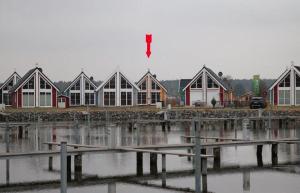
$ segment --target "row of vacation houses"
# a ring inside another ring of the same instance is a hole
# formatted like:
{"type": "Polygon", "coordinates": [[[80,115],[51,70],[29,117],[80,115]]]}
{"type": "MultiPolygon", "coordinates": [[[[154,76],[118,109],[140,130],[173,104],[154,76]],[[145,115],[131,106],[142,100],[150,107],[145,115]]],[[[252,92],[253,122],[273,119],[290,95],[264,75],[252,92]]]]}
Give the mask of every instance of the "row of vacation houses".
{"type": "MultiPolygon", "coordinates": [[[[15,71],[0,87],[0,104],[10,105],[16,108],[45,107],[57,107],[64,108],[72,106],[98,106],[102,107],[117,106],[154,105],[158,102],[166,103],[167,95],[167,90],[163,84],[149,71],[136,83],[129,80],[122,72],[118,70],[113,73],[104,81],[99,85],[94,81],[92,77],[88,77],[83,71],[71,82],[60,88],[48,78],[41,68],[36,67],[30,70],[22,77],[15,71]]],[[[196,102],[204,103],[202,105],[210,106],[213,98],[217,101],[219,106],[223,106],[225,102],[233,100],[232,92],[222,78],[209,68],[205,66],[191,79],[182,79],[179,86],[181,94],[181,99],[186,106],[192,106],[196,102]]],[[[270,103],[274,105],[300,105],[300,67],[292,65],[272,84],[269,90],[270,103]]]]}

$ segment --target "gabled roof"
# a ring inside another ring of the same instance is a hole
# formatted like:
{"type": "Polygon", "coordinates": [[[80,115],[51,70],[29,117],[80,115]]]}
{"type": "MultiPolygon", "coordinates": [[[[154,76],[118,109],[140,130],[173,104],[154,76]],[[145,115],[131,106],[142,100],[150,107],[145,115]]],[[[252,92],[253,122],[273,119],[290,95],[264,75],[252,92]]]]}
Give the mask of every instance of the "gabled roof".
{"type": "Polygon", "coordinates": [[[144,78],[148,75],[150,75],[151,79],[155,81],[155,83],[159,85],[161,89],[162,87],[163,91],[164,89],[166,93],[168,92],[164,85],[161,83],[160,82],[156,77],[154,77],[150,71],[147,71],[141,79],[137,82],[137,86],[139,86],[142,82],[144,78]]]}
{"type": "Polygon", "coordinates": [[[73,86],[78,80],[78,78],[79,80],[81,76],[83,73],[83,76],[90,82],[88,83],[92,84],[96,89],[97,87],[96,83],[92,80],[82,71],[72,82],[70,82],[66,85],[64,90],[62,91],[65,92],[73,86]]]}
{"type": "Polygon", "coordinates": [[[139,91],[140,90],[138,86],[133,82],[131,81],[125,76],[124,75],[120,70],[118,70],[114,71],[107,79],[100,84],[96,90],[97,91],[99,91],[105,84],[106,86],[106,84],[114,75],[118,73],[124,77],[129,83],[139,91]]]}
{"type": "Polygon", "coordinates": [[[288,73],[290,73],[291,69],[293,68],[299,76],[300,74],[300,66],[297,66],[291,65],[291,67],[286,69],[277,79],[273,82],[268,90],[272,90],[283,78],[285,78],[288,73]]]}
{"type": "Polygon", "coordinates": [[[15,85],[11,88],[9,92],[15,92],[17,90],[26,83],[29,78],[31,78],[31,77],[36,70],[38,70],[46,81],[58,91],[59,91],[59,90],[55,84],[42,72],[42,68],[36,67],[32,69],[27,72],[15,85]]]}
{"type": "Polygon", "coordinates": [[[16,72],[15,72],[11,74],[12,75],[8,77],[3,84],[0,84],[0,89],[1,89],[5,86],[7,85],[5,84],[9,84],[8,83],[11,79],[12,78],[13,78],[15,74],[18,78],[19,77],[20,80],[21,78],[21,76],[16,72]]]}
{"type": "Polygon", "coordinates": [[[183,89],[184,90],[186,90],[187,87],[190,86],[191,83],[194,82],[203,71],[205,69],[207,72],[211,77],[213,79],[222,87],[225,89],[223,90],[228,90],[228,86],[219,76],[214,73],[214,71],[204,65],[203,67],[193,78],[183,89]]]}

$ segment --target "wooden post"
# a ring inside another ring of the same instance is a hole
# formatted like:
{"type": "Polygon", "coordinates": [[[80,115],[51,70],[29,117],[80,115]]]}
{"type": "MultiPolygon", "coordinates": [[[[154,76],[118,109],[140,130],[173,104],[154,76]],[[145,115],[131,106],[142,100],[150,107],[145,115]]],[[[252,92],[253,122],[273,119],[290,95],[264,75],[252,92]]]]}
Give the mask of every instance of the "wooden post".
{"type": "Polygon", "coordinates": [[[202,170],[202,189],[203,193],[206,193],[207,191],[207,158],[201,158],[202,170]]]}
{"type": "Polygon", "coordinates": [[[136,152],[136,162],[137,166],[136,168],[137,176],[143,176],[143,153],[141,152],[136,152]]]}
{"type": "MultiPolygon", "coordinates": [[[[189,137],[186,138],[186,143],[191,143],[191,138],[189,137]]],[[[191,153],[191,148],[188,148],[187,151],[187,153],[191,153]]],[[[191,157],[189,155],[187,158],[188,161],[191,161],[191,157]]]]}
{"type": "Polygon", "coordinates": [[[275,143],[274,144],[273,143],[271,147],[272,155],[272,165],[277,165],[278,163],[278,145],[279,144],[275,143]]]}
{"type": "Polygon", "coordinates": [[[67,158],[67,182],[71,182],[71,178],[72,180],[71,175],[71,155],[68,155],[67,158]]]}
{"type": "Polygon", "coordinates": [[[162,187],[166,187],[166,154],[162,154],[162,187]]]}
{"type": "Polygon", "coordinates": [[[263,165],[262,153],[263,145],[257,145],[257,153],[256,151],[257,159],[257,165],[260,167],[264,166],[263,165]]]}
{"type": "Polygon", "coordinates": [[[23,128],[24,127],[20,126],[18,128],[18,138],[21,139],[23,138],[23,128]]]}
{"type": "MultiPolygon", "coordinates": [[[[10,138],[10,131],[9,126],[8,119],[6,116],[6,124],[5,137],[6,149],[6,153],[9,153],[10,152],[9,148],[10,138]]],[[[9,185],[10,181],[10,160],[8,159],[6,159],[6,185],[9,185]]]]}
{"type": "Polygon", "coordinates": [[[164,120],[161,124],[162,128],[162,131],[165,132],[165,128],[166,122],[164,120]]]}
{"type": "MultiPolygon", "coordinates": [[[[50,156],[48,162],[48,170],[51,171],[53,170],[53,158],[54,157],[50,156]]],[[[52,144],[48,144],[48,150],[51,151],[52,149],[52,144]]]]}
{"type": "Polygon", "coordinates": [[[283,126],[282,121],[284,120],[280,119],[279,120],[279,128],[282,128],[282,124],[283,126]]]}
{"type": "Polygon", "coordinates": [[[157,175],[157,154],[153,153],[150,153],[150,174],[153,175],[157,175]]]}
{"type": "Polygon", "coordinates": [[[221,164],[220,165],[221,160],[220,156],[221,157],[220,153],[221,155],[220,148],[221,147],[216,147],[214,148],[213,149],[214,159],[213,168],[218,169],[220,168],[221,164]]]}
{"type": "Polygon", "coordinates": [[[60,178],[61,182],[61,193],[67,193],[67,142],[63,141],[62,141],[60,146],[61,148],[60,154],[61,162],[61,180],[60,178]]]}
{"type": "Polygon", "coordinates": [[[224,120],[224,128],[226,131],[227,127],[227,120],[224,120]]]}
{"type": "Polygon", "coordinates": [[[82,179],[82,155],[80,154],[78,154],[74,156],[74,177],[75,181],[80,182],[82,179]]]}
{"type": "Polygon", "coordinates": [[[200,127],[201,123],[199,119],[198,123],[197,121],[194,121],[195,133],[196,133],[195,144],[195,178],[195,192],[197,193],[201,193],[201,184],[200,186],[201,178],[201,149],[200,132],[200,127]]]}

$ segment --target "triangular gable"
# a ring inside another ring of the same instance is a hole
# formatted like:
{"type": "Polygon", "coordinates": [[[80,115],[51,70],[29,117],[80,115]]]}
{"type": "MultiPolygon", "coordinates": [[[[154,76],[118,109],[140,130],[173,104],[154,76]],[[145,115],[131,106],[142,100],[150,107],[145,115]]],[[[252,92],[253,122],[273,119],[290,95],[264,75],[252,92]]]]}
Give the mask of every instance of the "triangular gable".
{"type": "Polygon", "coordinates": [[[269,90],[272,90],[280,81],[286,77],[286,75],[290,73],[291,69],[286,69],[276,80],[270,87],[269,90]]]}
{"type": "Polygon", "coordinates": [[[117,75],[118,73],[124,77],[132,86],[138,90],[140,90],[138,86],[134,83],[131,81],[125,76],[124,75],[121,71],[116,71],[114,72],[104,81],[100,84],[96,90],[97,91],[98,91],[108,83],[114,75],[117,75]]]}
{"type": "Polygon", "coordinates": [[[149,74],[152,80],[155,80],[153,81],[161,87],[159,88],[162,88],[167,94],[167,89],[159,82],[161,81],[156,80],[158,79],[154,77],[150,71],[149,71],[137,82],[137,86],[139,86],[147,75],[149,74]]]}
{"type": "Polygon", "coordinates": [[[68,85],[70,86],[67,86],[66,90],[65,88],[63,92],[65,92],[71,88],[80,78],[83,73],[84,78],[87,78],[85,79],[89,81],[88,82],[94,86],[96,89],[97,87],[93,81],[91,81],[89,77],[83,72],[82,72],[68,85]]]}
{"type": "Polygon", "coordinates": [[[36,67],[36,68],[29,70],[18,82],[11,90],[11,92],[15,92],[17,90],[30,80],[34,74],[36,70],[38,70],[40,74],[44,79],[46,81],[54,88],[58,91],[59,91],[59,90],[53,82],[43,73],[41,68],[36,67]]]}
{"type": "Polygon", "coordinates": [[[213,80],[219,84],[217,85],[220,85],[225,91],[227,90],[227,86],[223,83],[222,82],[221,80],[217,80],[220,78],[217,78],[214,72],[210,69],[204,66],[203,67],[193,78],[183,89],[184,92],[186,89],[187,88],[195,81],[196,81],[201,74],[202,74],[204,69],[206,70],[206,71],[213,80]]]}
{"type": "Polygon", "coordinates": [[[21,77],[17,72],[15,72],[11,74],[12,75],[8,77],[2,85],[0,85],[0,89],[1,89],[7,85],[12,78],[14,78],[14,74],[15,75],[19,78],[20,81],[21,77]]]}

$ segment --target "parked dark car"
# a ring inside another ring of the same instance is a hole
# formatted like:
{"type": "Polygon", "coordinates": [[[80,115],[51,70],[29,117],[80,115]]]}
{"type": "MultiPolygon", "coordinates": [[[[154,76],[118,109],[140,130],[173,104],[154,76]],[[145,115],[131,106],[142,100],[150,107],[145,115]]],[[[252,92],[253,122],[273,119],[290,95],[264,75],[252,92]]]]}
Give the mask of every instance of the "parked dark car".
{"type": "Polygon", "coordinates": [[[266,107],[266,103],[263,97],[252,97],[250,101],[250,107],[251,109],[260,108],[264,108],[266,107]]]}

